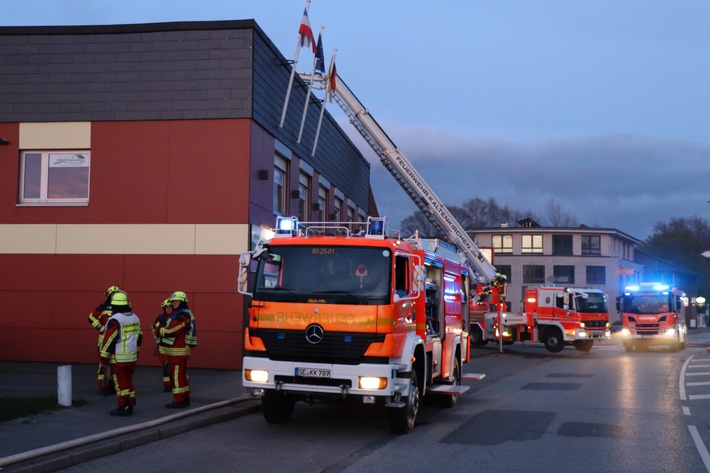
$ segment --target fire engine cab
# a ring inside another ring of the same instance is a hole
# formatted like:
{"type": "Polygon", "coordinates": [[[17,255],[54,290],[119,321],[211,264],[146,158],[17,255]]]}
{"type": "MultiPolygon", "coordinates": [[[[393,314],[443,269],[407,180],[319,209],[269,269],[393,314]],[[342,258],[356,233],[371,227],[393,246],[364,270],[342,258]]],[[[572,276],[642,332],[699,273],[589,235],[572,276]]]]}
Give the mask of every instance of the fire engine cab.
{"type": "Polygon", "coordinates": [[[244,340],[243,383],[253,395],[261,397],[264,418],[271,423],[287,422],[298,400],[310,402],[332,399],[357,398],[363,403],[389,408],[391,429],[401,434],[413,429],[422,398],[432,398],[449,408],[468,387],[461,385],[462,364],[469,360],[467,330],[469,289],[471,271],[459,253],[441,241],[413,238],[404,240],[387,236],[386,218],[371,218],[366,224],[329,222],[302,223],[293,218],[278,218],[274,237],[240,258],[240,292],[250,296],[249,321],[244,340]]]}
{"type": "Polygon", "coordinates": [[[622,316],[622,328],[621,333],[626,351],[641,350],[651,345],[667,345],[674,351],[685,348],[687,331],[685,320],[681,312],[686,300],[685,293],[679,289],[658,283],[642,283],[638,285],[627,286],[622,294],[617,300],[617,308],[622,316]]]}

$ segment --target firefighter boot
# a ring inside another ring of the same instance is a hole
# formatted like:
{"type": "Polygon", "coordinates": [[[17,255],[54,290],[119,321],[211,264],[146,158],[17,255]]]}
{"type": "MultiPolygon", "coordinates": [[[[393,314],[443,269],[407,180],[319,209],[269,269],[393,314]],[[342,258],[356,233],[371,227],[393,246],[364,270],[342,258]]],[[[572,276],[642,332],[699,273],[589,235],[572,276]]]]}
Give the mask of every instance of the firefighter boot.
{"type": "Polygon", "coordinates": [[[116,410],[110,411],[110,415],[115,416],[123,417],[127,417],[132,416],[133,412],[133,407],[130,402],[130,397],[123,397],[122,402],[123,400],[122,404],[116,410]]]}

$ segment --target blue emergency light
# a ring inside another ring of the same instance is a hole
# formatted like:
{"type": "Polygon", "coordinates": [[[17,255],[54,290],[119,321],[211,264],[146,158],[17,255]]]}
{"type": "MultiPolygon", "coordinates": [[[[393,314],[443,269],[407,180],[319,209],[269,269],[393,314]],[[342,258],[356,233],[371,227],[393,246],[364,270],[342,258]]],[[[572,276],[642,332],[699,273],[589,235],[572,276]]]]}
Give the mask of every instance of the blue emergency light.
{"type": "Polygon", "coordinates": [[[298,227],[298,221],[297,217],[277,217],[276,228],[276,236],[279,237],[291,236],[296,235],[298,227]]]}
{"type": "Polygon", "coordinates": [[[386,231],[386,227],[387,217],[368,217],[367,230],[367,236],[370,237],[380,238],[384,238],[386,231]]]}

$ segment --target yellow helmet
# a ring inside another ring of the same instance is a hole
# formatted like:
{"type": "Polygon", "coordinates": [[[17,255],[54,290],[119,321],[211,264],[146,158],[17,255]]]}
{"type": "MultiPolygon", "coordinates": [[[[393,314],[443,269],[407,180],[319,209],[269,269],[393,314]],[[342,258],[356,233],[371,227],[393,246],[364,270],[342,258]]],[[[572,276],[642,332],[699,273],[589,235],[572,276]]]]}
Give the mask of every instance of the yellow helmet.
{"type": "Polygon", "coordinates": [[[105,292],[105,294],[107,298],[111,296],[113,294],[120,291],[120,289],[119,287],[114,285],[115,286],[110,286],[105,292]]]}
{"type": "Polygon", "coordinates": [[[161,302],[161,308],[164,308],[169,306],[170,305],[170,301],[171,300],[167,299],[161,302]]]}
{"type": "Polygon", "coordinates": [[[181,291],[176,291],[170,296],[168,300],[171,302],[176,301],[180,301],[187,302],[187,297],[185,293],[181,291]]]}
{"type": "Polygon", "coordinates": [[[128,306],[129,302],[126,294],[123,292],[118,291],[114,293],[111,297],[111,301],[110,303],[112,307],[115,306],[128,306]]]}

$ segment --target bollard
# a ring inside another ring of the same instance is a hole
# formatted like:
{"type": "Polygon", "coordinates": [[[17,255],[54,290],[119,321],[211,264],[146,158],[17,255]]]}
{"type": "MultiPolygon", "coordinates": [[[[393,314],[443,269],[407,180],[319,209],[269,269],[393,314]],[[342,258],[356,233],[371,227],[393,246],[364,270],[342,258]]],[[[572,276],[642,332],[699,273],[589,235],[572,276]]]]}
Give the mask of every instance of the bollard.
{"type": "Polygon", "coordinates": [[[58,392],[57,396],[59,405],[66,407],[71,407],[72,403],[72,370],[70,365],[64,365],[62,366],[58,366],[57,370],[58,392]]]}

